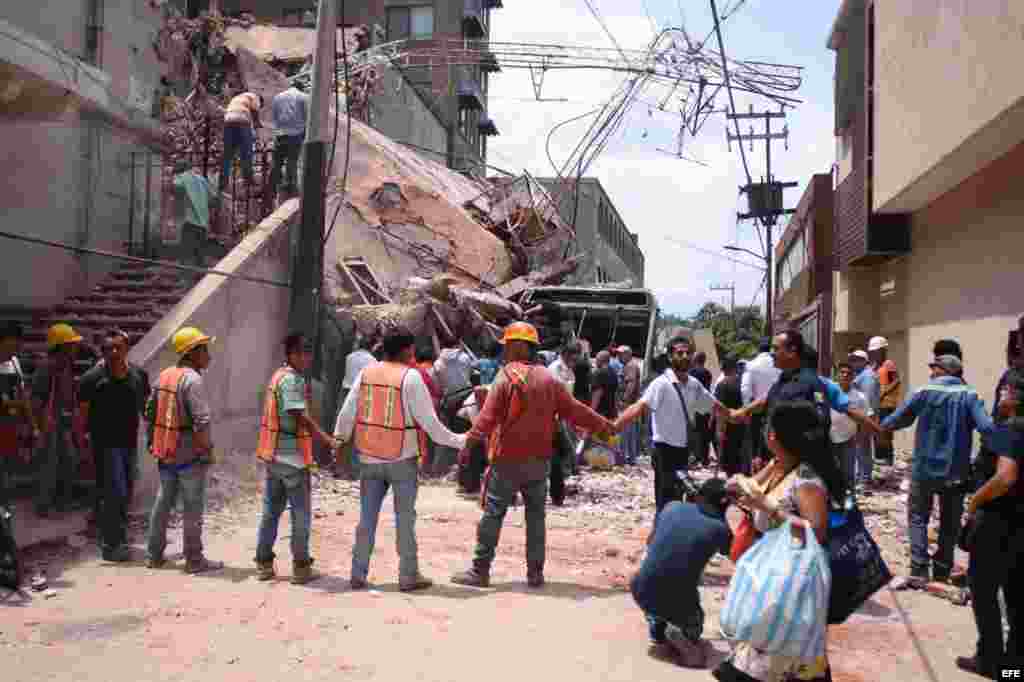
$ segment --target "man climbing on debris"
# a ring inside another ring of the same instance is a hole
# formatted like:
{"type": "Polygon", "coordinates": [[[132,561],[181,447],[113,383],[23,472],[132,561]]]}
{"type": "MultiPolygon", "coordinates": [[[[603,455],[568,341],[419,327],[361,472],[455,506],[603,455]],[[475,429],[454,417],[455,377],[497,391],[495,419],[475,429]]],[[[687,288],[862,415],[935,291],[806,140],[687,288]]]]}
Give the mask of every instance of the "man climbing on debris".
{"type": "Polygon", "coordinates": [[[48,359],[46,363],[34,374],[32,392],[33,410],[42,439],[40,476],[36,510],[37,516],[46,517],[53,511],[67,511],[70,506],[74,479],[73,450],[81,448],[84,431],[80,415],[74,371],[74,364],[83,338],[69,324],[59,323],[50,327],[47,332],[48,359]]]}
{"type": "Polygon", "coordinates": [[[178,257],[183,263],[197,267],[205,267],[204,256],[210,235],[210,209],[217,204],[217,195],[213,192],[210,184],[204,176],[195,172],[186,160],[181,159],[175,162],[173,183],[176,194],[176,221],[180,227],[179,235],[180,243],[178,257]]]}
{"type": "Polygon", "coordinates": [[[209,346],[216,340],[194,327],[186,327],[173,334],[171,348],[179,358],[177,364],[162,371],[146,406],[146,418],[149,423],[149,450],[157,462],[160,478],[160,489],[151,514],[147,544],[147,567],[159,568],[165,565],[165,552],[170,514],[181,496],[183,509],[183,549],[186,561],[185,572],[191,574],[223,569],[223,562],[208,560],[203,553],[202,528],[208,471],[213,460],[213,445],[211,437],[211,412],[202,375],[211,362],[209,346]]]}
{"type": "Polygon", "coordinates": [[[272,192],[281,191],[282,195],[295,195],[298,189],[297,180],[297,171],[298,161],[304,142],[308,116],[310,97],[305,92],[305,86],[298,82],[293,82],[291,87],[275,96],[271,103],[272,124],[275,130],[275,146],[273,156],[273,166],[270,180],[272,192]],[[282,167],[286,168],[284,186],[280,186],[282,167]]]}
{"type": "Polygon", "coordinates": [[[634,599],[644,612],[648,622],[651,644],[656,647],[671,646],[685,667],[702,667],[707,664],[708,642],[702,639],[704,619],[698,587],[706,567],[716,552],[728,556],[733,535],[725,518],[729,503],[723,479],[713,478],[703,482],[696,500],[686,503],[672,501],[655,519],[655,526],[648,543],[647,550],[638,572],[631,581],[631,589],[634,599]]]}
{"type": "Polygon", "coordinates": [[[232,174],[235,157],[240,155],[243,175],[249,187],[253,188],[255,184],[253,168],[253,160],[255,136],[255,130],[263,127],[259,114],[263,104],[262,97],[251,92],[244,92],[231,99],[225,111],[223,147],[223,165],[218,187],[222,193],[228,188],[232,174]]]}
{"type": "Polygon", "coordinates": [[[488,443],[489,466],[483,482],[483,516],[478,526],[476,547],[472,565],[468,571],[452,576],[452,583],[481,587],[489,586],[491,565],[494,559],[504,517],[516,494],[521,491],[525,502],[526,528],[527,580],[531,588],[544,585],[546,487],[557,419],[565,419],[576,427],[596,432],[611,432],[612,424],[585,405],[575,400],[565,386],[544,368],[531,364],[531,357],[539,343],[536,327],[524,322],[515,322],[506,327],[502,340],[505,350],[505,364],[491,388],[482,412],[475,421],[459,460],[467,462],[471,447],[484,441],[488,443]]]}
{"type": "Polygon", "coordinates": [[[393,488],[395,506],[399,563],[399,590],[414,591],[430,587],[434,583],[419,572],[415,528],[415,506],[418,488],[418,459],[427,436],[437,443],[458,450],[465,445],[465,437],[450,432],[438,419],[432,400],[420,374],[413,365],[416,339],[408,330],[399,328],[391,331],[382,342],[383,361],[366,367],[357,378],[337,418],[334,434],[341,441],[352,440],[360,463],[360,491],[361,507],[352,560],[351,586],[354,590],[368,587],[368,576],[381,506],[388,489],[393,488]]]}
{"type": "Polygon", "coordinates": [[[284,339],[285,364],[274,373],[267,387],[256,451],[257,457],[265,463],[265,482],[262,519],[259,528],[255,561],[258,569],[258,580],[265,581],[275,578],[273,547],[276,541],[280,518],[287,502],[291,511],[291,550],[293,562],[292,584],[305,584],[319,577],[311,568],[314,561],[310,555],[309,542],[312,512],[311,485],[311,469],[314,465],[313,444],[314,437],[331,450],[336,450],[336,441],[325,433],[309,414],[310,391],[304,375],[312,364],[313,343],[300,333],[291,333],[284,339]]]}
{"type": "Polygon", "coordinates": [[[109,330],[102,340],[103,361],[88,371],[80,381],[79,398],[82,417],[87,423],[91,449],[96,462],[97,485],[103,492],[98,506],[102,556],[105,561],[122,562],[132,560],[127,543],[127,511],[135,472],[139,426],[150,392],[149,378],[145,371],[127,362],[129,348],[127,335],[119,330],[109,330]]]}

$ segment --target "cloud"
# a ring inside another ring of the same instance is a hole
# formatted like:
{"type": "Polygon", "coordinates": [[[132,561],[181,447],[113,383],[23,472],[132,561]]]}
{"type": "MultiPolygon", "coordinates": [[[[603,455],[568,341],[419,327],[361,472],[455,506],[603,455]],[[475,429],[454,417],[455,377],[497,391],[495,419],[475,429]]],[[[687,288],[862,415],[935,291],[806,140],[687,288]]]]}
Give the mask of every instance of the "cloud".
{"type": "MultiPolygon", "coordinates": [[[[758,238],[750,222],[737,229],[736,211],[746,211],[745,202],[739,202],[738,187],[746,182],[735,146],[727,147],[724,115],[712,116],[696,138],[686,138],[685,155],[707,165],[698,165],[665,152],[675,150],[680,118],[671,114],[673,98],[664,86],[648,87],[631,109],[620,130],[586,174],[598,177],[631,231],[638,233],[646,264],[646,285],[655,290],[663,311],[690,315],[708,300],[724,301],[721,293],[708,291],[710,285],[736,282],[736,305],[750,305],[760,288],[764,273],[679,244],[686,241],[723,256],[722,245],[735,243],[759,252],[758,238]],[[660,102],[668,102],[668,112],[657,109],[660,102]]],[[[489,141],[489,163],[517,172],[523,169],[545,177],[555,174],[546,152],[548,133],[559,123],[603,105],[629,75],[610,71],[552,70],[546,72],[541,96],[569,100],[564,102],[535,102],[527,70],[507,69],[491,79],[490,112],[502,135],[489,141]]],[[[492,41],[612,47],[609,39],[582,0],[546,0],[540,9],[539,3],[511,2],[492,14],[492,41]]],[[[777,143],[772,168],[777,178],[805,183],[813,172],[827,172],[833,160],[831,101],[825,107],[804,104],[787,119],[792,132],[788,153],[777,143]]],[[[624,49],[645,49],[654,34],[642,3],[605,2],[599,6],[606,24],[624,49]]],[[[728,24],[739,45],[743,29],[755,37],[763,29],[766,42],[746,41],[781,64],[808,62],[806,55],[795,53],[782,36],[761,28],[758,22],[773,11],[769,7],[753,18],[744,16],[745,8],[728,24]]],[[[561,167],[594,119],[590,117],[559,128],[550,139],[550,153],[561,167]]],[[[832,88],[828,51],[817,48],[808,75],[819,91],[832,88]]],[[[762,143],[749,154],[754,179],[764,174],[762,143]]],[[[654,17],[679,16],[677,10],[651,0],[654,17]]],[[[701,39],[708,28],[699,14],[691,19],[701,39]]],[[[795,207],[802,189],[787,191],[787,204],[795,207]]],[[[765,105],[739,95],[736,108],[746,110],[749,102],[765,105]]],[[[727,101],[721,96],[715,106],[721,109],[727,101]]]]}

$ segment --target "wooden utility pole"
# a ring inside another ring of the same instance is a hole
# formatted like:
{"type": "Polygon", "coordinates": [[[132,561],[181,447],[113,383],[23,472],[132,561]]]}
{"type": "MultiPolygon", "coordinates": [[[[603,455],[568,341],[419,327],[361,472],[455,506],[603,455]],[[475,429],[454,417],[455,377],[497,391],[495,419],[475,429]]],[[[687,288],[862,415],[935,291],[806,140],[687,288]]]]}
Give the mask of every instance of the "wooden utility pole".
{"type": "Polygon", "coordinates": [[[752,126],[748,134],[738,133],[734,135],[727,130],[727,141],[730,145],[734,141],[741,145],[745,142],[750,142],[752,151],[754,141],[764,141],[766,149],[766,177],[759,183],[751,183],[739,189],[748,196],[749,213],[739,213],[738,218],[760,220],[766,230],[764,259],[767,267],[766,278],[766,326],[768,335],[772,335],[774,310],[774,277],[773,228],[777,223],[779,216],[795,213],[795,209],[784,209],[783,189],[798,186],[797,182],[776,183],[772,174],[771,159],[771,145],[774,140],[784,140],[788,150],[788,125],[779,133],[772,133],[772,119],[785,119],[786,111],[754,113],[752,105],[748,114],[726,114],[730,120],[763,120],[765,127],[765,133],[755,133],[752,126]]]}
{"type": "MultiPolygon", "coordinates": [[[[330,134],[329,116],[330,102],[335,86],[335,71],[338,0],[320,0],[317,21],[317,43],[314,55],[312,88],[304,149],[304,163],[301,205],[301,221],[297,256],[293,273],[289,320],[290,329],[303,332],[311,340],[318,338],[319,306],[322,285],[323,243],[325,216],[325,190],[327,147],[330,134]]],[[[315,349],[314,367],[319,369],[321,352],[318,343],[315,349]]]]}

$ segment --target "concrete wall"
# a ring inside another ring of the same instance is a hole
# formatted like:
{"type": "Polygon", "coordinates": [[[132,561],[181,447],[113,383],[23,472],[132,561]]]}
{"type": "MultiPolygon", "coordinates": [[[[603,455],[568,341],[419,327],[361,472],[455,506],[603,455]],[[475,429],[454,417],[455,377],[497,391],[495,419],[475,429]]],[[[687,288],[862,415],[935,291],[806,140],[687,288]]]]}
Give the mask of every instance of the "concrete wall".
{"type": "MultiPolygon", "coordinates": [[[[176,331],[185,326],[196,326],[218,339],[212,347],[212,363],[203,378],[213,413],[212,434],[218,460],[216,468],[235,481],[254,481],[256,469],[253,460],[261,406],[262,392],[273,371],[282,361],[281,339],[286,336],[290,289],[265,284],[232,279],[210,274],[204,277],[130,352],[129,359],[148,371],[154,385],[161,370],[176,363],[178,358],[170,349],[170,341],[176,331]]],[[[299,200],[289,200],[258,226],[215,267],[219,270],[288,283],[291,271],[291,231],[299,217],[299,200]]],[[[142,454],[141,493],[136,503],[144,507],[150,506],[159,482],[156,466],[147,454],[142,454]]]]}
{"type": "Polygon", "coordinates": [[[397,142],[411,144],[434,151],[429,157],[444,163],[447,150],[447,131],[444,125],[429,108],[415,88],[396,69],[386,69],[381,71],[379,83],[370,99],[370,122],[372,126],[397,142]]]}
{"type": "Polygon", "coordinates": [[[1024,4],[1016,0],[983,0],[969,3],[962,0],[930,0],[926,2],[903,2],[899,0],[876,1],[875,90],[875,158],[874,209],[907,211],[919,209],[1024,139],[1024,83],[1018,75],[1024,57],[1024,4]],[[991,126],[997,129],[975,141],[971,137],[991,126]]]}
{"type": "MultiPolygon", "coordinates": [[[[137,137],[123,129],[116,129],[94,112],[82,112],[70,105],[63,114],[55,113],[50,120],[0,118],[0,159],[6,168],[18,170],[0,178],[0,228],[67,244],[119,251],[129,236],[130,215],[135,211],[137,238],[142,231],[145,181],[142,169],[136,175],[136,206],[130,203],[132,153],[141,167],[146,150],[137,137]]],[[[146,3],[129,0],[98,0],[102,8],[99,18],[102,25],[97,60],[110,85],[103,84],[103,101],[109,99],[112,112],[148,119],[161,69],[152,46],[160,14],[146,3]]],[[[47,306],[62,300],[70,291],[86,289],[106,274],[113,265],[105,258],[79,256],[50,248],[7,242],[0,251],[0,266],[7,275],[3,302],[19,306],[47,306]]],[[[78,57],[85,57],[85,38],[89,15],[86,1],[52,1],[6,4],[0,17],[24,31],[78,57]]],[[[150,205],[153,226],[160,211],[158,186],[155,182],[150,205]]],[[[62,73],[78,70],[76,64],[63,57],[62,73]]],[[[83,80],[92,83],[87,74],[79,74],[83,80]]]]}

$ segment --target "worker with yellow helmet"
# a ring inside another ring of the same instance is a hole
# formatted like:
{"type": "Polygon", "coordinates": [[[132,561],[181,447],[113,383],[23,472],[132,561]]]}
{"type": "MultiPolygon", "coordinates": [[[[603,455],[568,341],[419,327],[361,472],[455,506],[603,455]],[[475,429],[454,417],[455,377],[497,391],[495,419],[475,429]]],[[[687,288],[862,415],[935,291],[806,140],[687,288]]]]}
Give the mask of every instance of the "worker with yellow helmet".
{"type": "Polygon", "coordinates": [[[41,436],[38,455],[40,468],[36,513],[44,518],[54,511],[63,512],[70,508],[74,477],[74,449],[83,445],[82,437],[84,433],[80,426],[76,379],[74,373],[74,363],[83,339],[70,324],[56,323],[47,330],[48,358],[33,376],[32,400],[37,429],[41,436]]]}
{"type": "Polygon", "coordinates": [[[180,494],[183,504],[183,545],[186,573],[197,573],[221,569],[224,563],[207,559],[203,553],[202,526],[208,470],[212,461],[211,412],[201,373],[210,365],[210,346],[216,340],[196,327],[184,327],[172,336],[171,348],[178,357],[177,364],[162,371],[146,408],[146,418],[149,423],[149,450],[158,463],[161,485],[151,516],[147,544],[147,564],[151,569],[164,566],[169,516],[180,494]]]}
{"type": "Polygon", "coordinates": [[[594,432],[612,431],[612,424],[586,405],[574,399],[566,387],[545,368],[530,363],[539,339],[536,327],[525,322],[514,322],[506,328],[503,337],[505,364],[496,376],[481,412],[467,436],[467,443],[460,455],[460,464],[468,461],[470,447],[486,441],[489,466],[484,477],[482,493],[483,516],[478,526],[476,550],[470,570],[452,577],[455,584],[485,587],[489,584],[490,567],[494,559],[504,515],[518,492],[525,502],[527,579],[529,586],[538,588],[544,585],[545,537],[545,511],[548,471],[553,453],[554,434],[558,419],[564,419],[578,428],[594,432]]]}

